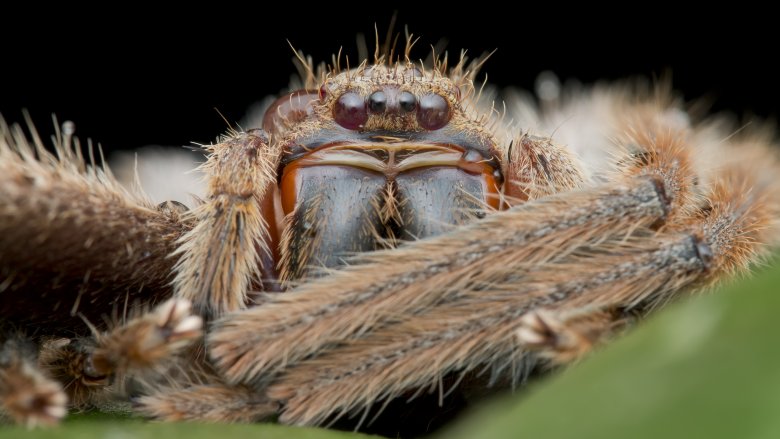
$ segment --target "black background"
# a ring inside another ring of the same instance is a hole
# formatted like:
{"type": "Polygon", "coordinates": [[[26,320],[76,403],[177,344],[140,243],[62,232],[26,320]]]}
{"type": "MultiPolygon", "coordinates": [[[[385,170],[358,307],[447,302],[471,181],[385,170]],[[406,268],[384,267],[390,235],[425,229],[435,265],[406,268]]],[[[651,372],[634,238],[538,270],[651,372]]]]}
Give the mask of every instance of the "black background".
{"type": "Polygon", "coordinates": [[[21,109],[26,107],[43,133],[51,132],[51,114],[76,123],[78,135],[96,140],[107,150],[138,147],[146,144],[181,145],[210,142],[227,127],[215,108],[231,122],[239,120],[251,103],[285,88],[294,69],[287,40],[318,60],[327,59],[341,47],[354,58],[356,33],[365,33],[372,44],[374,22],[384,34],[394,10],[398,8],[398,31],[406,24],[413,33],[422,36],[417,56],[426,57],[428,46],[446,37],[451,53],[465,47],[474,55],[498,49],[483,70],[494,84],[529,88],[540,71],[551,70],[563,78],[577,78],[585,82],[634,76],[657,77],[671,71],[674,86],[688,99],[706,98],[715,111],[729,110],[739,115],[775,116],[778,108],[777,36],[770,12],[739,7],[682,14],[670,6],[643,4],[640,11],[584,9],[575,10],[556,5],[541,11],[524,4],[522,12],[513,13],[487,5],[459,7],[433,2],[439,10],[424,13],[416,5],[381,8],[352,7],[342,3],[321,3],[311,9],[290,2],[286,12],[252,12],[223,5],[219,11],[195,11],[191,9],[163,13],[155,9],[103,10],[96,6],[89,11],[53,10],[49,7],[5,17],[1,64],[0,111],[10,123],[22,120],[21,109]]]}

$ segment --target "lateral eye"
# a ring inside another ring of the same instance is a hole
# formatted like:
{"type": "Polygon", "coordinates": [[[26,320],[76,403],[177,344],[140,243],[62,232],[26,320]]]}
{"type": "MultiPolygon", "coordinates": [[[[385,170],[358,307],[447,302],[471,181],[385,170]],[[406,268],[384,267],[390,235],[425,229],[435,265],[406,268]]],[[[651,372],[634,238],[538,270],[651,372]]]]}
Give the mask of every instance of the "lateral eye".
{"type": "Polygon", "coordinates": [[[298,90],[282,97],[276,100],[266,111],[263,118],[263,128],[268,134],[278,133],[286,129],[291,125],[298,123],[313,115],[313,102],[318,99],[318,95],[316,91],[302,90],[298,90]]]}
{"type": "Polygon", "coordinates": [[[335,121],[343,127],[351,130],[355,130],[361,128],[366,123],[368,116],[365,100],[358,93],[352,92],[346,92],[339,97],[333,108],[333,116],[335,121]]]}
{"type": "Polygon", "coordinates": [[[428,130],[436,130],[445,126],[449,121],[451,117],[450,107],[446,99],[442,96],[434,93],[424,95],[420,100],[417,115],[417,119],[420,126],[428,130]]]}

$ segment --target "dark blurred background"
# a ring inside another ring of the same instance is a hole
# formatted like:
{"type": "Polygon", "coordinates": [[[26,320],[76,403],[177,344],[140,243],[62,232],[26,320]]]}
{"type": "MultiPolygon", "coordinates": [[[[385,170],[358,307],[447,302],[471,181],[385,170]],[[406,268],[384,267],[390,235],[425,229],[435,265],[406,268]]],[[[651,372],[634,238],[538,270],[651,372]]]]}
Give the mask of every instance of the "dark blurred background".
{"type": "Polygon", "coordinates": [[[106,150],[135,148],[146,144],[181,145],[210,142],[227,127],[218,112],[231,122],[239,120],[251,104],[286,87],[294,70],[287,40],[318,60],[327,59],[342,46],[353,60],[356,54],[356,33],[365,33],[372,45],[374,22],[384,35],[394,10],[398,8],[397,31],[408,25],[412,33],[422,36],[417,56],[426,57],[428,46],[446,37],[451,53],[465,47],[473,55],[498,49],[483,69],[492,84],[530,88],[540,71],[551,70],[563,79],[576,78],[584,82],[640,76],[653,79],[671,71],[674,86],[688,99],[704,98],[717,111],[728,110],[740,115],[776,116],[778,109],[777,33],[768,11],[752,10],[741,4],[739,10],[713,10],[685,13],[659,5],[641,12],[609,11],[626,15],[621,18],[607,18],[607,11],[594,9],[566,9],[559,4],[543,11],[527,3],[520,14],[484,6],[470,8],[438,3],[436,12],[420,12],[415,6],[367,8],[365,4],[353,9],[341,2],[321,3],[312,10],[290,3],[287,13],[256,13],[225,6],[219,11],[184,10],[164,13],[154,9],[113,12],[93,7],[89,14],[70,8],[45,7],[5,17],[0,74],[0,111],[11,123],[22,120],[21,109],[26,107],[41,130],[49,132],[51,114],[76,123],[78,135],[99,141],[106,150]]]}

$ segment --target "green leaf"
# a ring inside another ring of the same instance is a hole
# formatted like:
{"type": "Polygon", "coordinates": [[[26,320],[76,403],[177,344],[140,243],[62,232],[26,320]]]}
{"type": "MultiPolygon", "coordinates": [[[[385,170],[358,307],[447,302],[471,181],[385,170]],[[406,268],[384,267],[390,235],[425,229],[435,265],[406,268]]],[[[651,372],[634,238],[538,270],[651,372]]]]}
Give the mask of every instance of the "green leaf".
{"type": "Polygon", "coordinates": [[[150,422],[127,416],[120,416],[101,413],[70,415],[61,426],[53,428],[28,430],[21,427],[0,427],[0,438],[41,439],[45,438],[62,439],[85,439],[89,438],[110,439],[146,439],[157,438],[202,439],[251,438],[266,439],[357,439],[370,437],[364,435],[323,429],[290,427],[271,424],[257,424],[251,425],[237,424],[161,423],[150,422]]]}

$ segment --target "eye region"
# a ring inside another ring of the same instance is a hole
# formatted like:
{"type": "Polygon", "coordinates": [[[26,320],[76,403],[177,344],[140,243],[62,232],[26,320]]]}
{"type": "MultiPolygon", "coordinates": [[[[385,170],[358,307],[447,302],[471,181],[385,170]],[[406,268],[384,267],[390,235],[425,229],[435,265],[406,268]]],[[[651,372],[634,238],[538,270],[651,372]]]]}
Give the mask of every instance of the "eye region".
{"type": "Polygon", "coordinates": [[[368,118],[365,100],[357,93],[353,92],[347,92],[340,96],[335,105],[333,111],[333,116],[336,122],[343,127],[349,129],[354,130],[358,129],[364,125],[368,118]]]}
{"type": "Polygon", "coordinates": [[[449,122],[450,118],[450,110],[449,105],[445,98],[437,94],[432,93],[424,96],[420,99],[417,115],[417,119],[420,126],[428,130],[436,130],[441,128],[449,122]]]}

